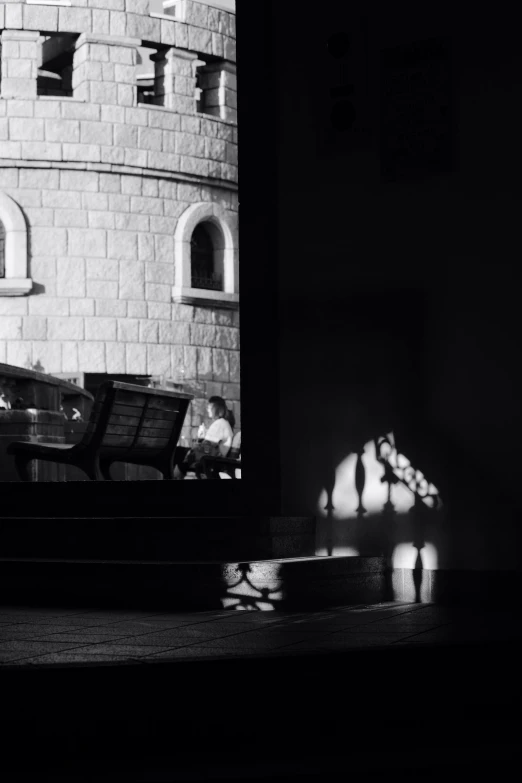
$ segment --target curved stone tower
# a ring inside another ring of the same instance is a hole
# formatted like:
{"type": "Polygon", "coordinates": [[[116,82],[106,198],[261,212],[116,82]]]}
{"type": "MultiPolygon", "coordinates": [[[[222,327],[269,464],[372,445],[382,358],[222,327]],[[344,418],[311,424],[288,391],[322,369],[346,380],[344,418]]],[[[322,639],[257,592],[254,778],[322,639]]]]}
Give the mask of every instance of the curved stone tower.
{"type": "Polygon", "coordinates": [[[185,435],[198,426],[208,394],[221,394],[231,403],[239,423],[239,363],[237,197],[237,121],[234,13],[188,0],[165,0],[162,6],[148,0],[9,0],[0,4],[0,361],[74,378],[93,388],[105,377],[152,378],[158,383],[181,383],[197,392],[185,435]]]}

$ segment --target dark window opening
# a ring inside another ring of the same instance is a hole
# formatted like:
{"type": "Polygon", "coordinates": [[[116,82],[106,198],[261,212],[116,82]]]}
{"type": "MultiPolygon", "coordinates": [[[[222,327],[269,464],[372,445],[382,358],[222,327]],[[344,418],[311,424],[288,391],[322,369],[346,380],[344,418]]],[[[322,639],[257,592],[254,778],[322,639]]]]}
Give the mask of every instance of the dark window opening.
{"type": "Polygon", "coordinates": [[[194,230],[191,240],[191,287],[196,288],[210,290],[223,290],[223,280],[222,275],[217,272],[215,266],[215,251],[213,242],[208,229],[204,223],[200,223],[194,230]]]}
{"type": "Polygon", "coordinates": [[[5,277],[5,244],[6,235],[5,228],[2,222],[0,220],[0,279],[5,277]]]}
{"type": "Polygon", "coordinates": [[[72,86],[73,59],[77,35],[49,35],[44,37],[41,44],[41,63],[37,75],[37,94],[45,96],[72,97],[73,93],[72,86]]]}
{"type": "Polygon", "coordinates": [[[203,113],[219,117],[221,112],[219,95],[220,79],[220,73],[215,71],[209,72],[205,69],[213,60],[208,60],[208,62],[198,59],[195,73],[196,79],[196,112],[203,113]]]}
{"type": "Polygon", "coordinates": [[[140,75],[136,78],[138,79],[137,92],[137,102],[144,104],[155,104],[154,77],[150,77],[147,75],[140,75]]]}
{"type": "Polygon", "coordinates": [[[137,103],[157,105],[163,106],[165,103],[165,50],[148,47],[141,47],[138,52],[137,87],[137,103]]]}
{"type": "Polygon", "coordinates": [[[200,68],[196,68],[196,87],[195,91],[196,105],[196,111],[199,113],[204,113],[204,92],[201,86],[202,80],[200,70],[200,68]]]}
{"type": "Polygon", "coordinates": [[[150,5],[150,13],[161,13],[168,16],[177,17],[179,9],[179,0],[151,0],[150,5]]]}

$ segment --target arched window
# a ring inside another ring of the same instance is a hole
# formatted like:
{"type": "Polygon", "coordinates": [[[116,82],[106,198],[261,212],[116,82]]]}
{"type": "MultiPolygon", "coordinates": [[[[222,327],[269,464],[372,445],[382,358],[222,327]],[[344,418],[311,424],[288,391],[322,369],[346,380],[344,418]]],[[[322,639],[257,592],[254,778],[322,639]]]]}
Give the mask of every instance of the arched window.
{"type": "Polygon", "coordinates": [[[2,221],[0,221],[0,278],[5,277],[5,229],[4,225],[2,221]]]}
{"type": "Polygon", "coordinates": [[[220,204],[205,202],[190,205],[180,217],[177,224],[174,238],[175,242],[175,284],[172,290],[173,300],[177,302],[202,305],[207,304],[236,308],[239,302],[237,228],[237,214],[224,208],[220,204]]]}
{"type": "Polygon", "coordinates": [[[4,193],[0,192],[0,296],[11,296],[28,294],[32,287],[32,282],[28,275],[27,248],[27,230],[24,216],[20,208],[13,199],[4,193]]]}
{"type": "Polygon", "coordinates": [[[217,229],[209,223],[204,222],[197,225],[192,233],[191,242],[191,288],[222,291],[223,289],[223,276],[221,272],[218,255],[215,250],[212,238],[212,234],[217,229]]]}

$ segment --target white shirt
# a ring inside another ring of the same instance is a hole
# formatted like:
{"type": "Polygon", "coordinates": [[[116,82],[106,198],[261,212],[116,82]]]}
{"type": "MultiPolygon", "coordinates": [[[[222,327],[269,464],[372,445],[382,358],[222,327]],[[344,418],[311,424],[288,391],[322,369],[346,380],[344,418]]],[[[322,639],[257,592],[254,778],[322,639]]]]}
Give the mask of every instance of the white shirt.
{"type": "Polygon", "coordinates": [[[219,418],[212,422],[212,423],[203,435],[205,440],[214,443],[219,444],[219,449],[222,456],[227,456],[231,446],[233,437],[233,431],[228,421],[224,418],[219,418]]]}

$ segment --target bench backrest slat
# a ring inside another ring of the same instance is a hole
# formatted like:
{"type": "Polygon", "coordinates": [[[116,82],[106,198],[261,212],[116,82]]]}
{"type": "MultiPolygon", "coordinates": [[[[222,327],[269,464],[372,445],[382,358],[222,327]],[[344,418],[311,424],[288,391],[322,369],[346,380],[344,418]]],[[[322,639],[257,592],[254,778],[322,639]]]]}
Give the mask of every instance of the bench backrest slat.
{"type": "Polygon", "coordinates": [[[83,444],[116,452],[122,452],[132,450],[151,452],[150,457],[174,450],[178,441],[189,404],[193,396],[185,393],[165,391],[110,381],[101,386],[96,397],[86,429],[83,444]]]}

